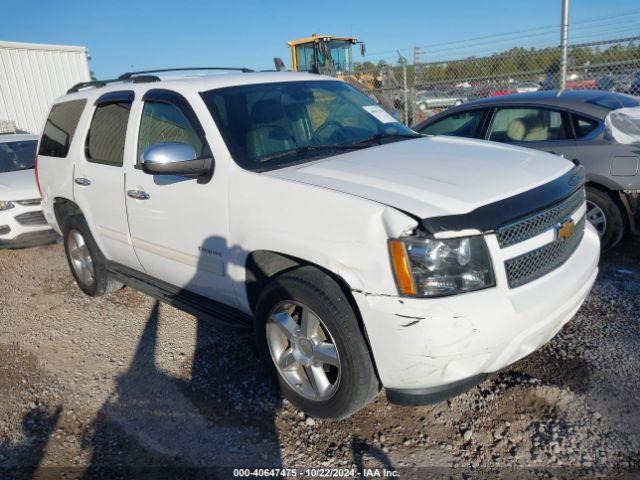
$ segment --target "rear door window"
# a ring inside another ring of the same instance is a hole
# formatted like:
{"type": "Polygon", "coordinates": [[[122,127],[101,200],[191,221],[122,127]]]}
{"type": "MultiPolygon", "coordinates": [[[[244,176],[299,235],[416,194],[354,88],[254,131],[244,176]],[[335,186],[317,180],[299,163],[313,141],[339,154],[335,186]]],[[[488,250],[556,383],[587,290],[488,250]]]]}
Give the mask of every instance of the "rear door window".
{"type": "Polygon", "coordinates": [[[66,157],[81,115],[86,103],[86,99],[81,99],[55,104],[52,108],[46,123],[40,144],[39,155],[45,156],[62,158],[66,157]]]}
{"type": "Polygon", "coordinates": [[[124,153],[125,140],[128,121],[132,102],[130,101],[117,101],[97,105],[86,139],[86,154],[87,160],[91,162],[117,166],[122,166],[124,153]]]}
{"type": "Polygon", "coordinates": [[[566,140],[566,134],[562,114],[556,111],[538,108],[502,108],[496,110],[488,130],[488,140],[500,142],[528,142],[543,141],[566,140]]]}
{"type": "Polygon", "coordinates": [[[444,135],[466,137],[470,138],[475,136],[481,123],[485,110],[475,110],[452,114],[429,125],[421,129],[418,133],[433,135],[444,135]]]}

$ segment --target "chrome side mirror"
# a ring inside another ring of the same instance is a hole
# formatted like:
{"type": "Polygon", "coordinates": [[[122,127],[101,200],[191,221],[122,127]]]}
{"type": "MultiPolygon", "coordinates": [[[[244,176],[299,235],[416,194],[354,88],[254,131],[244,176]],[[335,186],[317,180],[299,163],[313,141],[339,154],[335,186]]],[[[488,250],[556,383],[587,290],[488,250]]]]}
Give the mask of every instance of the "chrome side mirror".
{"type": "Polygon", "coordinates": [[[164,142],[150,146],[143,152],[141,160],[142,169],[146,173],[154,175],[171,175],[191,177],[199,177],[211,174],[213,165],[213,158],[197,158],[197,154],[192,145],[174,142],[164,142]]]}

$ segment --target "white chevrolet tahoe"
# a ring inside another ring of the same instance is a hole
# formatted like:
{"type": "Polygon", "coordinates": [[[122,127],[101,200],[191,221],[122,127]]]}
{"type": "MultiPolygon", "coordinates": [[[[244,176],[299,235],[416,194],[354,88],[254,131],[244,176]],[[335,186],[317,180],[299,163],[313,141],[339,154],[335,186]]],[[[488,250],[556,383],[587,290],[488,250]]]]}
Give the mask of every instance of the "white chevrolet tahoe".
{"type": "Polygon", "coordinates": [[[298,73],[238,73],[191,77],[161,77],[140,72],[121,76],[120,80],[80,84],[55,102],[40,140],[37,167],[46,219],[63,237],[68,263],[79,287],[90,296],[102,295],[128,284],[184,309],[228,323],[253,322],[258,347],[286,397],[311,415],[337,419],[350,415],[372,400],[383,385],[391,401],[406,404],[433,402],[456,394],[541,347],[573,317],[594,284],[599,256],[599,236],[585,219],[584,170],[560,157],[533,150],[468,139],[418,136],[362,93],[334,78],[298,73]]]}

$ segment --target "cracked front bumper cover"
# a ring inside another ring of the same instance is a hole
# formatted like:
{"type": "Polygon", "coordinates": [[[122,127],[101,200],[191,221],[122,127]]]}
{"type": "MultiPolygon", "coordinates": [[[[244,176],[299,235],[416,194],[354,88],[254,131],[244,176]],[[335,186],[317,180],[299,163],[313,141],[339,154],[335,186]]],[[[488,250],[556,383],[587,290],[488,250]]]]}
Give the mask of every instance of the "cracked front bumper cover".
{"type": "Polygon", "coordinates": [[[354,297],[359,308],[381,383],[394,397],[411,395],[446,398],[478,382],[481,375],[498,371],[528,355],[549,341],[574,315],[588,294],[596,278],[600,247],[597,232],[589,226],[578,248],[563,266],[528,284],[517,288],[509,288],[504,268],[498,268],[503,259],[495,237],[489,243],[493,249],[497,280],[497,287],[454,296],[430,299],[384,296],[354,292],[354,297]]]}

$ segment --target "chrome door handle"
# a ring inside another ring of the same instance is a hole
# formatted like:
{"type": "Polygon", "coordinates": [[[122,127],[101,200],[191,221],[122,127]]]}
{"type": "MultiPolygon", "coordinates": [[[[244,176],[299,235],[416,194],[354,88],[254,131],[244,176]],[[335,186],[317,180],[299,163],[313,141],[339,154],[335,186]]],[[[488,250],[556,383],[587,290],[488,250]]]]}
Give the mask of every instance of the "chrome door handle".
{"type": "Polygon", "coordinates": [[[135,199],[140,200],[146,200],[150,198],[149,194],[141,190],[129,190],[127,193],[128,196],[135,199]]]}
{"type": "Polygon", "coordinates": [[[87,186],[91,185],[91,181],[89,179],[82,177],[77,177],[79,178],[75,178],[74,181],[77,185],[83,186],[87,186]]]}

